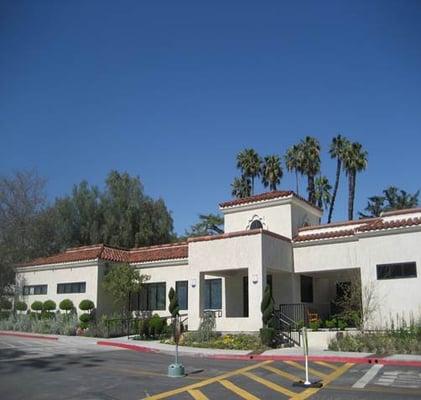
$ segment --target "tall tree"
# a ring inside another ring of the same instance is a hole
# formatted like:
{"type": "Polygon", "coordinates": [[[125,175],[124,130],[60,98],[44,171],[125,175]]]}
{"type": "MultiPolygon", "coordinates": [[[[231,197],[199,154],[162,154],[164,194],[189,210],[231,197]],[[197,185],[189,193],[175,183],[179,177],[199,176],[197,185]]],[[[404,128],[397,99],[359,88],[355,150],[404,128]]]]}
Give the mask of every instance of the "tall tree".
{"type": "Polygon", "coordinates": [[[308,190],[308,199],[312,204],[316,205],[315,188],[315,179],[316,175],[320,172],[320,145],[318,140],[313,137],[308,136],[299,143],[302,153],[302,168],[303,172],[307,175],[308,181],[307,192],[308,190]]]}
{"type": "Polygon", "coordinates": [[[262,162],[260,157],[255,150],[250,148],[251,149],[245,149],[237,155],[237,167],[241,170],[243,177],[250,178],[251,182],[251,194],[254,195],[254,181],[256,177],[260,176],[261,170],[261,164],[262,162]]]}
{"type": "Polygon", "coordinates": [[[231,185],[232,191],[232,195],[238,198],[242,198],[247,197],[251,195],[251,186],[250,179],[247,178],[243,176],[239,178],[236,177],[231,185]]]}
{"type": "Polygon", "coordinates": [[[322,209],[326,209],[330,206],[332,198],[331,191],[332,187],[329,182],[327,177],[323,176],[320,176],[315,179],[315,194],[317,205],[318,207],[322,209]]]}
{"type": "Polygon", "coordinates": [[[279,156],[275,155],[265,157],[261,168],[262,182],[265,188],[269,186],[271,191],[277,191],[277,186],[280,182],[283,175],[283,173],[279,156]]]}
{"type": "Polygon", "coordinates": [[[299,194],[299,189],[298,174],[303,174],[303,156],[302,149],[300,145],[294,145],[288,149],[285,155],[285,163],[286,167],[289,172],[294,172],[296,181],[296,193],[299,194]]]}
{"type": "Polygon", "coordinates": [[[224,226],[224,220],[222,216],[217,214],[199,214],[199,222],[191,226],[190,230],[186,231],[186,235],[187,237],[211,235],[224,233],[223,224],[224,226]]]}
{"type": "Polygon", "coordinates": [[[348,201],[348,219],[351,220],[353,219],[354,204],[355,198],[356,181],[357,173],[362,171],[366,169],[367,165],[367,161],[368,153],[363,148],[361,144],[357,142],[347,145],[344,153],[344,157],[343,161],[345,170],[348,177],[348,186],[349,190],[348,201]]]}
{"type": "Polygon", "coordinates": [[[328,218],[327,222],[331,223],[334,207],[339,185],[340,177],[345,150],[349,144],[349,140],[341,135],[340,134],[333,138],[330,146],[329,153],[332,159],[336,159],[337,164],[336,167],[336,175],[334,187],[329,209],[328,218]]]}
{"type": "Polygon", "coordinates": [[[379,217],[382,212],[404,209],[414,208],[418,206],[419,191],[412,194],[406,191],[393,186],[391,186],[383,190],[383,195],[378,195],[369,197],[367,206],[365,207],[364,212],[359,212],[360,218],[364,218],[379,217]]]}

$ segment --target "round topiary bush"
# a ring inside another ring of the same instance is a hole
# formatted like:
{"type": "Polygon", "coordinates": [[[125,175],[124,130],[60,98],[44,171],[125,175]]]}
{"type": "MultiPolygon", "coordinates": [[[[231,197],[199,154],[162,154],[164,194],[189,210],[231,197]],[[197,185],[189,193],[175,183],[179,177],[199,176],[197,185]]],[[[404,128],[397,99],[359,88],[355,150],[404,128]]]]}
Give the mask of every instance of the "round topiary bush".
{"type": "Polygon", "coordinates": [[[15,304],[15,309],[18,311],[24,312],[27,311],[28,307],[26,303],[22,301],[17,301],[15,304]]]}
{"type": "Polygon", "coordinates": [[[12,302],[9,300],[5,298],[1,298],[3,299],[0,299],[0,309],[3,310],[11,310],[12,308],[12,302]]]}
{"type": "Polygon", "coordinates": [[[88,323],[91,319],[91,318],[90,314],[86,313],[84,313],[79,316],[80,321],[84,323],[88,323]]]}
{"type": "Polygon", "coordinates": [[[40,301],[34,301],[31,306],[31,309],[34,311],[39,312],[37,311],[42,311],[43,309],[43,303],[40,301]]]}
{"type": "Polygon", "coordinates": [[[82,300],[79,305],[79,309],[83,311],[90,311],[94,309],[94,304],[91,300],[87,299],[83,300],[82,300]]]}
{"type": "Polygon", "coordinates": [[[69,299],[63,299],[59,304],[60,311],[61,310],[66,311],[66,315],[69,311],[73,310],[74,306],[73,302],[69,299]]]}
{"type": "Polygon", "coordinates": [[[52,311],[56,309],[56,303],[52,300],[47,300],[43,303],[42,310],[45,311],[52,311]]]}

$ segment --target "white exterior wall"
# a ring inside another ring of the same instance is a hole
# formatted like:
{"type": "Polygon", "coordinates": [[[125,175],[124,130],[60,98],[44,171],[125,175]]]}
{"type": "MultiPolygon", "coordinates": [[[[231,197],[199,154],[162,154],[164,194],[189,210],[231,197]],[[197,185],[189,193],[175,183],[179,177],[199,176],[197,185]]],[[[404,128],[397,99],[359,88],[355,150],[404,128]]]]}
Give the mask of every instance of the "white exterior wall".
{"type": "Polygon", "coordinates": [[[345,269],[356,268],[360,266],[358,258],[358,242],[356,239],[346,240],[347,241],[328,240],[313,242],[307,242],[303,245],[298,243],[294,245],[293,254],[294,252],[294,271],[297,273],[307,273],[345,269]]]}
{"type": "Polygon", "coordinates": [[[23,286],[38,285],[48,285],[47,291],[47,295],[31,295],[21,296],[23,301],[27,302],[28,308],[35,301],[42,301],[51,300],[55,301],[58,309],[59,303],[64,299],[70,299],[78,310],[79,303],[86,298],[93,301],[96,308],[98,305],[97,291],[98,287],[98,261],[87,262],[69,263],[64,264],[18,268],[16,281],[21,293],[23,286]],[[74,282],[86,282],[86,293],[75,293],[57,294],[57,283],[71,283],[74,282]]]}
{"type": "Polygon", "coordinates": [[[363,290],[363,295],[371,292],[374,296],[375,311],[371,320],[371,327],[381,327],[391,323],[392,318],[396,327],[397,319],[404,318],[408,323],[411,317],[417,319],[421,318],[421,230],[411,232],[395,234],[381,231],[381,236],[368,235],[360,237],[359,246],[359,257],[361,268],[361,275],[363,290]],[[385,280],[377,280],[377,264],[399,263],[400,262],[416,262],[417,268],[417,277],[385,280]]]}

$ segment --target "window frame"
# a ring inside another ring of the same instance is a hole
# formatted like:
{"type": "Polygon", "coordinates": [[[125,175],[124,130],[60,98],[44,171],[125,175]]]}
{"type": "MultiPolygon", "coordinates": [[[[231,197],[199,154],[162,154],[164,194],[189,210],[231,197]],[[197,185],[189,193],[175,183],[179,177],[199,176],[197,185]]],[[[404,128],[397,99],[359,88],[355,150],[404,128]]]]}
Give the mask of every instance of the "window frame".
{"type": "Polygon", "coordinates": [[[376,264],[376,276],[377,280],[386,280],[405,279],[418,278],[417,269],[417,264],[414,260],[410,262],[401,262],[382,264],[376,264]],[[394,276],[390,273],[391,269],[396,268],[394,267],[399,267],[401,274],[394,276]],[[413,268],[413,274],[405,274],[404,267],[413,268]],[[385,271],[381,271],[382,268],[385,271]],[[389,272],[390,276],[387,276],[389,272]]]}
{"type": "Polygon", "coordinates": [[[210,279],[205,279],[205,293],[204,309],[207,310],[221,310],[222,308],[222,278],[214,278],[210,279]],[[219,285],[219,299],[213,299],[212,292],[213,294],[212,287],[214,285],[219,285]],[[214,306],[219,305],[219,308],[214,306]]]}
{"type": "Polygon", "coordinates": [[[46,295],[48,292],[48,285],[46,284],[39,284],[35,285],[24,285],[22,289],[22,293],[24,296],[33,295],[46,295]],[[38,291],[35,289],[40,289],[40,291],[39,293],[35,292],[38,291]],[[31,289],[33,289],[33,293],[31,293],[31,289]],[[43,290],[44,288],[45,290],[45,291],[43,290]]]}
{"type": "Polygon", "coordinates": [[[57,283],[57,294],[75,294],[86,293],[86,281],[81,281],[79,282],[69,282],[57,283]],[[60,289],[63,288],[63,290],[60,289]]]}
{"type": "Polygon", "coordinates": [[[180,281],[176,281],[176,286],[175,290],[176,292],[180,310],[188,310],[188,280],[184,280],[180,281]],[[185,299],[182,305],[179,294],[179,286],[184,286],[185,290],[185,299]],[[185,307],[182,306],[186,305],[185,306],[185,307]]]}
{"type": "Polygon", "coordinates": [[[166,310],[166,282],[152,282],[150,283],[145,283],[140,293],[140,303],[139,307],[141,311],[162,311],[166,310]],[[162,298],[158,298],[160,294],[164,294],[162,298]],[[154,297],[154,299],[151,298],[154,297]]]}

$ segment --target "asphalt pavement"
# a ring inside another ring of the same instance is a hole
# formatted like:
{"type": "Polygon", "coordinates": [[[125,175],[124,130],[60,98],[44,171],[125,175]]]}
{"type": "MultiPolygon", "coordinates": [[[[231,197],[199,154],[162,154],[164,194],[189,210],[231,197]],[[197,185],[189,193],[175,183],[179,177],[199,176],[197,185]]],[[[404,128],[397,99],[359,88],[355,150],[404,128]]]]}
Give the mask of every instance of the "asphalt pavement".
{"type": "Polygon", "coordinates": [[[57,341],[0,336],[0,396],[1,400],[74,399],[82,400],[101,399],[191,399],[202,400],[211,399],[301,399],[421,399],[421,368],[375,364],[336,363],[319,361],[310,363],[310,379],[324,383],[322,388],[304,388],[293,386],[294,382],[304,378],[304,363],[297,361],[248,361],[222,360],[184,356],[182,360],[188,376],[181,378],[171,378],[167,376],[167,368],[174,358],[166,354],[144,353],[99,346],[92,340],[57,341]]]}

